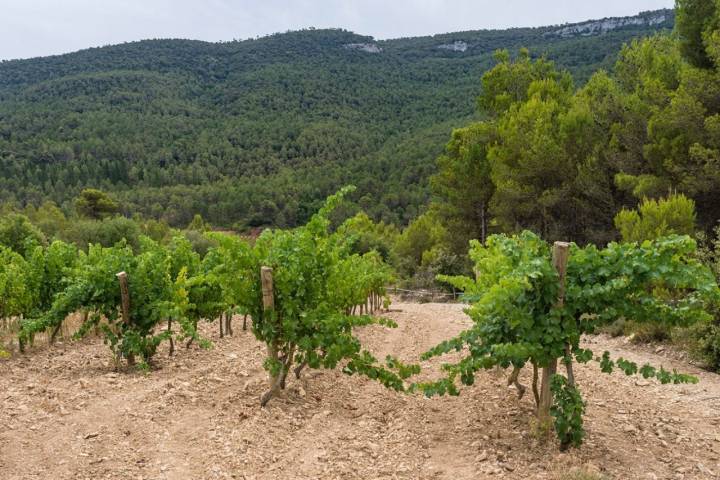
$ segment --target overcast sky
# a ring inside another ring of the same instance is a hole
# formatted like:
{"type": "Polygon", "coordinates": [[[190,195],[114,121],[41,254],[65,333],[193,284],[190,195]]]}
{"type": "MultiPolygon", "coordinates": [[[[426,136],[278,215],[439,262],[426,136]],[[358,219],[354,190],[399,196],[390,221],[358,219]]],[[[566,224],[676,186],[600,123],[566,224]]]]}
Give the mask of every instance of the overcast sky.
{"type": "Polygon", "coordinates": [[[241,39],[308,27],[339,27],[380,39],[433,34],[464,30],[557,24],[604,17],[633,15],[641,11],[674,6],[674,0],[0,0],[0,59],[25,58],[70,52],[85,48],[150,38],[186,38],[212,41],[241,39]]]}

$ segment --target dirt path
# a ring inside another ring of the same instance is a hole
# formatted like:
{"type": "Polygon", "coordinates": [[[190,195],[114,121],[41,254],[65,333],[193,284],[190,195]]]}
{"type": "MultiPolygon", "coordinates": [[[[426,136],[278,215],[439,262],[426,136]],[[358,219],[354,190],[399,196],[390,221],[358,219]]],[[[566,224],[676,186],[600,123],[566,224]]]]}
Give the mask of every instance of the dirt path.
{"type": "MultiPolygon", "coordinates": [[[[161,351],[158,357],[159,369],[148,375],[113,373],[107,349],[98,339],[43,349],[0,363],[0,477],[4,479],[319,479],[555,479],[574,468],[598,469],[610,479],[700,479],[720,477],[720,377],[610,338],[594,337],[585,342],[598,353],[609,349],[614,355],[699,374],[699,385],[665,386],[617,374],[600,375],[596,365],[580,366],[575,372],[588,404],[586,422],[589,437],[582,449],[563,454],[553,445],[541,447],[531,434],[532,395],[520,400],[505,385],[505,375],[493,371],[480,374],[474,386],[464,389],[460,398],[427,398],[395,394],[364,378],[350,377],[335,371],[310,372],[303,380],[291,382],[285,395],[261,410],[257,402],[266,385],[261,366],[264,350],[248,332],[237,332],[233,338],[218,339],[215,325],[205,331],[215,344],[213,350],[183,349],[171,360],[161,351]]],[[[458,305],[398,304],[388,316],[398,321],[398,329],[370,328],[360,332],[364,342],[379,358],[389,353],[412,362],[426,349],[462,330],[470,323],[458,305]]],[[[429,379],[441,362],[437,360],[423,364],[429,379]]],[[[522,382],[529,383],[529,372],[524,372],[522,382]]]]}

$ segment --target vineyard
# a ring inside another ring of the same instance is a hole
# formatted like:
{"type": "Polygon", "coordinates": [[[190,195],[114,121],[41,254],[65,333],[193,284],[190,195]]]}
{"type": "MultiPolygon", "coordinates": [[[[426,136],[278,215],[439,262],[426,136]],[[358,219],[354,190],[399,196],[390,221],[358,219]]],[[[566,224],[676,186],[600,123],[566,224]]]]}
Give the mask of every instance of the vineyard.
{"type": "MultiPolygon", "coordinates": [[[[514,388],[506,388],[506,376],[494,370],[479,372],[474,385],[466,388],[460,397],[401,396],[369,379],[331,370],[312,372],[299,381],[291,377],[285,394],[259,409],[257,400],[267,389],[266,374],[261,366],[267,348],[237,327],[233,335],[220,338],[217,324],[200,323],[199,331],[214,342],[211,351],[194,348],[169,358],[167,342],[158,348],[155,369],[149,374],[116,372],[100,340],[64,343],[0,364],[0,449],[0,470],[6,479],[47,478],[245,479],[383,478],[414,479],[558,479],[574,469],[598,472],[615,479],[715,478],[705,471],[718,472],[717,410],[720,406],[720,382],[715,374],[703,372],[680,361],[603,337],[590,337],[583,345],[642,363],[660,364],[698,375],[698,384],[666,386],[621,375],[600,375],[596,365],[580,364],[574,373],[587,399],[585,445],[562,454],[555,445],[542,446],[533,435],[528,420],[534,408],[530,395],[518,400],[514,388]]],[[[379,356],[390,352],[409,362],[437,343],[473,325],[458,304],[395,304],[383,315],[399,324],[395,330],[376,325],[358,330],[361,343],[379,356]]],[[[437,376],[441,362],[437,358],[422,362],[424,379],[437,376]]],[[[519,376],[522,383],[531,381],[529,368],[519,376]]]]}
{"type": "MultiPolygon", "coordinates": [[[[19,324],[18,342],[20,353],[33,345],[36,335],[45,332],[53,343],[65,320],[74,313],[83,312],[83,321],[74,337],[81,338],[92,330],[101,331],[105,343],[109,345],[116,364],[150,370],[159,345],[169,342],[169,355],[175,354],[175,344],[182,341],[188,349],[196,341],[207,348],[211,344],[198,333],[198,322],[218,320],[220,335],[233,332],[232,319],[236,313],[244,315],[243,329],[247,329],[247,317],[256,338],[267,345],[268,356],[262,364],[271,377],[270,388],[261,401],[263,406],[284,387],[290,370],[298,379],[305,368],[333,368],[343,360],[346,372],[368,375],[397,390],[403,390],[402,378],[381,366],[353,335],[352,328],[379,322],[394,326],[367,314],[379,308],[381,295],[390,278],[389,271],[374,251],[362,256],[350,253],[347,236],[330,234],[328,216],[351,188],[347,188],[328,199],[326,204],[306,226],[290,231],[267,231],[251,246],[241,238],[218,234],[208,234],[218,245],[202,258],[184,237],[176,237],[167,247],[144,237],[137,253],[123,241],[112,247],[90,245],[87,252],[77,252],[69,245],[57,241],[47,247],[29,244],[25,245],[25,256],[2,247],[3,258],[0,296],[3,318],[19,324]]],[[[410,374],[402,366],[392,362],[405,377],[410,374]]]]}
{"type": "MultiPolygon", "coordinates": [[[[559,242],[551,245],[528,231],[515,236],[495,235],[470,244],[475,277],[438,277],[463,292],[467,316],[458,305],[424,307],[408,303],[392,311],[385,287],[393,281],[392,272],[377,252],[353,253],[346,227],[332,228],[332,215],[352,187],[333,195],[307,225],[293,230],[268,230],[253,242],[229,234],[207,233],[215,244],[202,256],[181,236],[164,245],[143,237],[137,250],[122,242],[110,248],[92,244],[85,253],[59,241],[46,246],[25,242],[20,252],[2,248],[0,295],[4,323],[15,328],[19,352],[3,366],[4,392],[0,442],[10,471],[37,475],[37,462],[23,458],[27,455],[64,456],[59,468],[39,475],[74,478],[80,471],[93,477],[146,472],[150,478],[279,478],[295,478],[287,467],[305,468],[303,479],[325,474],[339,478],[354,471],[365,456],[387,455],[386,462],[366,466],[369,475],[403,478],[463,478],[528,470],[522,478],[558,475],[567,466],[609,471],[630,467],[627,459],[608,449],[613,442],[632,442],[635,436],[650,433],[665,450],[671,433],[676,445],[716,448],[707,426],[679,420],[670,399],[688,395],[706,402],[718,397],[703,394],[720,384],[714,377],[704,386],[689,366],[627,352],[589,335],[620,317],[651,324],[688,325],[708,320],[720,294],[713,273],[696,258],[696,242],[686,236],[669,236],[641,243],[609,244],[605,249],[559,242]],[[631,383],[659,395],[650,405],[621,399],[615,389],[625,390],[631,383]],[[205,450],[199,437],[213,442],[215,463],[187,461],[205,450]],[[606,414],[624,423],[610,434],[599,410],[611,404],[623,406],[606,414]],[[57,446],[48,439],[19,440],[18,433],[28,428],[31,437],[60,430],[57,446]],[[32,444],[54,449],[75,438],[71,451],[38,452],[21,448],[32,444]],[[80,319],[71,343],[60,335],[71,318],[80,319]],[[168,457],[150,460],[152,442],[159,442],[168,457]],[[35,344],[39,335],[61,345],[47,349],[35,344]],[[489,414],[509,423],[501,431],[489,414]],[[455,433],[472,426],[478,429],[459,438],[455,433]],[[308,428],[306,439],[286,437],[308,428]],[[96,337],[110,348],[103,355],[96,337]],[[329,442],[320,449],[313,436],[329,442]]],[[[714,455],[694,461],[697,453],[656,466],[662,479],[671,466],[675,474],[705,475],[718,467],[714,455]]]]}
{"type": "Polygon", "coordinates": [[[0,411],[0,480],[48,479],[399,479],[687,480],[720,478],[720,23],[720,0],[676,0],[674,9],[558,27],[481,31],[379,41],[340,29],[313,29],[216,44],[181,40],[140,41],[40,59],[1,62],[0,84],[0,411]]]}

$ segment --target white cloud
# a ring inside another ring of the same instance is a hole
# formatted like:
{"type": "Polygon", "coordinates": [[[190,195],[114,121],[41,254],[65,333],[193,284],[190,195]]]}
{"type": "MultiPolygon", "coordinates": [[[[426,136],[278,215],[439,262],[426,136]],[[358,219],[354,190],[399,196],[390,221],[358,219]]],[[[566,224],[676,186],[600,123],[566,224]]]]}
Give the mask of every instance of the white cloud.
{"type": "Polygon", "coordinates": [[[202,0],[0,0],[0,59],[21,58],[62,53],[89,47],[150,38],[187,38],[213,41],[239,39],[313,26],[318,28],[338,27],[381,38],[427,35],[452,31],[556,24],[610,16],[632,15],[640,11],[674,6],[674,0],[504,0],[202,0]]]}

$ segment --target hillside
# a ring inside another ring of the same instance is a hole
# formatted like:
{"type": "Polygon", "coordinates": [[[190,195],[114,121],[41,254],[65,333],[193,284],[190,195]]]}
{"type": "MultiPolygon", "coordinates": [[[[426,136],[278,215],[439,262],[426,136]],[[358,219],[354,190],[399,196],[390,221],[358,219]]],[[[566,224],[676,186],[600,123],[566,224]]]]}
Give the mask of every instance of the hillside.
{"type": "Polygon", "coordinates": [[[475,31],[382,41],[340,30],[309,30],[279,34],[252,40],[218,43],[183,40],[150,40],[85,50],[65,55],[0,63],[0,200],[38,204],[47,198],[64,205],[86,185],[109,190],[122,202],[125,212],[164,218],[174,225],[186,225],[197,211],[214,224],[226,226],[294,225],[305,220],[326,196],[345,183],[357,184],[356,203],[377,218],[402,224],[415,216],[428,199],[427,179],[452,129],[474,116],[481,74],[493,65],[493,50],[528,47],[534,56],[544,54],[572,72],[578,84],[599,68],[610,68],[623,42],[673,28],[674,12],[664,10],[627,18],[592,21],[571,25],[491,31],[475,31]]]}

